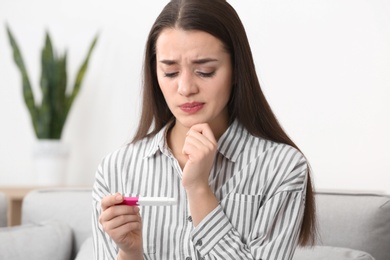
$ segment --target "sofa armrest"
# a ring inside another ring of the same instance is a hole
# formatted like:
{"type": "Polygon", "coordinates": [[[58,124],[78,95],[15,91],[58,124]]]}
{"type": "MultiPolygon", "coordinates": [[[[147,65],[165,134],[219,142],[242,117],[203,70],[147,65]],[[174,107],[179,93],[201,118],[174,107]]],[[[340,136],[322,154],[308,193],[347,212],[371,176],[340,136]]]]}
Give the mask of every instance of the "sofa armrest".
{"type": "Polygon", "coordinates": [[[90,237],[86,239],[82,245],[75,259],[76,260],[88,260],[92,259],[93,253],[94,255],[93,246],[93,239],[94,238],[90,237]]]}
{"type": "Polygon", "coordinates": [[[36,225],[30,224],[0,228],[0,259],[18,259],[41,260],[50,260],[54,259],[61,260],[70,260],[72,246],[71,248],[72,237],[71,230],[66,224],[59,222],[52,221],[36,225]]]}

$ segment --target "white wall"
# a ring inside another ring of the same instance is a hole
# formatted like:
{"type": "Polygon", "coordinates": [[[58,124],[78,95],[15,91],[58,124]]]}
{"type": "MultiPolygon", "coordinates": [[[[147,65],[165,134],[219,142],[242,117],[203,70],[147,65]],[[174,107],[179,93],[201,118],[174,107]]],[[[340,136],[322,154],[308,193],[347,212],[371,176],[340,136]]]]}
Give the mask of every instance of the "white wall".
{"type": "MultiPolygon", "coordinates": [[[[285,129],[302,149],[311,162],[316,187],[322,189],[342,189],[390,192],[390,40],[390,2],[386,0],[351,0],[249,1],[230,0],[246,26],[263,89],[285,129]]],[[[146,36],[156,16],[167,1],[157,0],[142,1],[64,0],[20,0],[14,1],[0,0],[0,165],[0,185],[29,185],[35,181],[32,173],[31,147],[35,139],[27,110],[23,102],[19,72],[13,62],[4,24],[8,22],[22,50],[33,83],[38,90],[40,70],[39,62],[45,29],[49,31],[58,50],[68,50],[68,70],[72,81],[94,35],[99,32],[99,41],[94,53],[80,94],[70,114],[63,137],[72,147],[67,183],[71,185],[90,185],[93,181],[95,170],[103,156],[130,140],[138,121],[142,60],[146,36]]]]}

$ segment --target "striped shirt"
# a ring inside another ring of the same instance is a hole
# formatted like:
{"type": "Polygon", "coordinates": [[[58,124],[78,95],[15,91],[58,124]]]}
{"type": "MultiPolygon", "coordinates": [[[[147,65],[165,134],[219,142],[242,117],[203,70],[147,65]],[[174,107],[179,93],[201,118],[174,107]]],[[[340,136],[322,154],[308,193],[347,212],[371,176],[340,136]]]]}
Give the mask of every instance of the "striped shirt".
{"type": "Polygon", "coordinates": [[[177,199],[178,204],[173,206],[150,206],[140,207],[143,224],[143,237],[144,259],[162,260],[181,259],[179,260],[211,259],[231,260],[246,259],[281,260],[292,259],[297,244],[304,211],[307,176],[307,162],[301,153],[293,147],[252,136],[235,120],[218,141],[218,151],[209,178],[209,184],[219,202],[218,206],[211,212],[195,227],[193,225],[185,191],[181,183],[182,171],[178,163],[167,146],[166,138],[167,126],[154,136],[123,147],[105,157],[97,169],[93,192],[93,230],[95,259],[115,259],[118,252],[117,246],[103,230],[98,220],[101,213],[100,201],[105,196],[118,192],[125,194],[136,194],[141,196],[162,197],[172,197],[177,199]]]}

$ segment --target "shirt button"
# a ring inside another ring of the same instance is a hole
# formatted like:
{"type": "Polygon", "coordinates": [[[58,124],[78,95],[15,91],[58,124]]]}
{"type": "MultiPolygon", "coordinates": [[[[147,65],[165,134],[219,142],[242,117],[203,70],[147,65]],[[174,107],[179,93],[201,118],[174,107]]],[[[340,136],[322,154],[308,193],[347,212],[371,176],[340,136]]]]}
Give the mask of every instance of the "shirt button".
{"type": "Polygon", "coordinates": [[[186,257],[185,260],[192,260],[192,258],[190,257],[186,257]]]}
{"type": "Polygon", "coordinates": [[[187,218],[189,222],[192,222],[192,216],[190,216],[187,218]]]}
{"type": "Polygon", "coordinates": [[[202,240],[198,240],[196,244],[198,246],[202,246],[202,240]]]}

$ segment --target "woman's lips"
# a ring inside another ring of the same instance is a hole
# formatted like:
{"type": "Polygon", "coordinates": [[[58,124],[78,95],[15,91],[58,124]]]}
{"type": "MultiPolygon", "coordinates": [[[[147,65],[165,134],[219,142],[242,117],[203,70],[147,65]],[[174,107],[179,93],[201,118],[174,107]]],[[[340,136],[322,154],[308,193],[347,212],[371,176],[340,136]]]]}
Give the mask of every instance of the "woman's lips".
{"type": "Polygon", "coordinates": [[[179,106],[181,110],[187,113],[195,113],[202,109],[204,105],[204,103],[197,102],[194,102],[190,103],[186,103],[179,106]]]}

